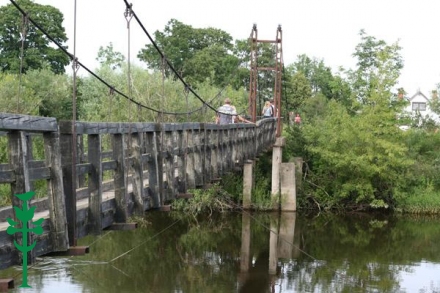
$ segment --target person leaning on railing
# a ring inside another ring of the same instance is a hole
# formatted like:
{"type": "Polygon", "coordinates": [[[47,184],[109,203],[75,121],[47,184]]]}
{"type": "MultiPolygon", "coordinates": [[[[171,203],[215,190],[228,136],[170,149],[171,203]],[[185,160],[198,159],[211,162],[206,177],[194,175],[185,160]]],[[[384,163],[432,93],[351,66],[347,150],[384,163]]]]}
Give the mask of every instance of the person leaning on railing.
{"type": "Polygon", "coordinates": [[[254,123],[250,121],[237,114],[237,112],[235,106],[231,105],[231,100],[228,98],[226,98],[223,105],[217,109],[216,124],[218,124],[222,125],[240,122],[247,123],[254,123]]]}
{"type": "Polygon", "coordinates": [[[224,125],[227,124],[233,123],[233,118],[236,113],[235,107],[232,106],[229,98],[226,98],[223,105],[217,109],[216,124],[224,125]]]}

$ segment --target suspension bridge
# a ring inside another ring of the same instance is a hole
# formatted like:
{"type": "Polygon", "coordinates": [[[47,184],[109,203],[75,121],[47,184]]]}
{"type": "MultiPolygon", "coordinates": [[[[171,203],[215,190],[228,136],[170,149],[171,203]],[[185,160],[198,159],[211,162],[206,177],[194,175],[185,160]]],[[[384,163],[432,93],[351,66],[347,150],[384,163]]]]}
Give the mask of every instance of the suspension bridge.
{"type": "MultiPolygon", "coordinates": [[[[207,186],[233,170],[244,170],[243,208],[249,208],[251,204],[251,192],[253,188],[253,164],[260,154],[273,149],[272,194],[294,194],[294,165],[281,162],[284,140],[281,136],[281,80],[282,66],[281,27],[278,26],[276,40],[258,40],[255,24],[250,37],[251,51],[248,116],[253,123],[234,123],[226,125],[197,122],[172,123],[134,122],[93,122],[77,121],[75,113],[71,121],[58,121],[54,118],[5,113],[0,113],[0,132],[7,140],[9,161],[0,165],[0,184],[10,184],[12,205],[0,209],[0,270],[19,263],[20,256],[13,243],[23,240],[19,234],[10,235],[5,231],[8,226],[7,218],[16,219],[13,207],[22,207],[23,203],[13,195],[32,191],[37,180],[45,180],[47,184],[47,197],[30,201],[30,206],[35,208],[34,219],[43,218],[43,235],[30,235],[27,243],[37,242],[30,259],[50,253],[83,254],[89,248],[77,246],[77,239],[90,234],[100,234],[103,229],[130,229],[135,227],[127,221],[131,215],[142,215],[145,211],[166,209],[171,200],[191,197],[188,190],[207,186]],[[274,99],[277,112],[275,117],[258,120],[256,108],[258,70],[269,70],[275,72],[274,99]],[[258,68],[257,47],[258,42],[275,44],[276,52],[276,66],[269,68],[258,68]],[[44,148],[44,159],[36,160],[33,154],[37,145],[44,148]]],[[[18,10],[71,58],[74,67],[73,82],[75,87],[76,68],[80,66],[115,92],[136,105],[162,115],[179,113],[157,110],[138,102],[113,87],[79,61],[75,55],[68,52],[59,44],[19,6],[11,0],[18,10]]],[[[205,107],[217,113],[217,109],[200,97],[172,66],[150,36],[128,3],[124,1],[127,6],[127,13],[137,21],[161,56],[189,92],[193,93],[205,107]]],[[[295,202],[287,197],[285,210],[296,210],[295,202]]],[[[75,89],[73,95],[73,114],[75,112],[75,89]]]]}

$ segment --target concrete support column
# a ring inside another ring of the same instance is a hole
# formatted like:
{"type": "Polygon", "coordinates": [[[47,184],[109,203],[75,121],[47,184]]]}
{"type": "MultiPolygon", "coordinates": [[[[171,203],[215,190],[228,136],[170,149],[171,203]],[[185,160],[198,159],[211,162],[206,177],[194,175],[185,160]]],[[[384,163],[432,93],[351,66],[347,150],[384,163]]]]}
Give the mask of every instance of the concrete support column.
{"type": "Polygon", "coordinates": [[[295,167],[295,163],[280,163],[281,169],[280,175],[281,179],[281,211],[296,211],[296,188],[295,167]]]}
{"type": "Polygon", "coordinates": [[[251,197],[252,195],[252,191],[254,188],[254,184],[255,180],[254,175],[254,167],[255,163],[251,160],[247,160],[244,165],[243,176],[243,209],[250,209],[251,207],[252,201],[251,197]]]}
{"type": "Polygon", "coordinates": [[[297,190],[299,190],[301,193],[302,185],[302,177],[303,173],[302,172],[303,162],[303,158],[301,157],[295,157],[294,160],[296,172],[295,170],[296,177],[295,175],[296,180],[296,184],[297,190]]]}
{"type": "MultiPolygon", "coordinates": [[[[285,144],[285,138],[283,137],[278,137],[276,140],[275,145],[274,143],[272,154],[273,152],[272,161],[272,179],[271,192],[272,198],[278,198],[281,193],[280,176],[280,165],[282,161],[282,149],[285,144]]],[[[273,209],[278,209],[278,204],[275,208],[273,209]]]]}

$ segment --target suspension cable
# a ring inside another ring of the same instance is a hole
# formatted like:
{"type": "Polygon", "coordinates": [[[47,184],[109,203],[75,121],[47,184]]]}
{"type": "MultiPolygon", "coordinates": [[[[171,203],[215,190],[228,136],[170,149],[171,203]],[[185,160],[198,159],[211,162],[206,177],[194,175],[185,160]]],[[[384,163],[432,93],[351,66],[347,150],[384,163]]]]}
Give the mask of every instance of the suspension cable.
{"type": "MultiPolygon", "coordinates": [[[[166,62],[168,66],[174,73],[177,78],[187,87],[190,92],[194,94],[205,106],[216,112],[219,112],[215,108],[210,105],[195,92],[192,88],[183,78],[167,59],[165,57],[164,53],[161,51],[144,26],[137,16],[135,12],[133,10],[133,15],[136,20],[151,42],[160,55],[166,62]]],[[[126,1],[128,0],[124,0],[125,3],[127,7],[130,7],[130,4],[126,1]]]]}
{"type": "MultiPolygon", "coordinates": [[[[127,72],[128,92],[128,95],[131,99],[133,96],[132,90],[131,69],[131,61],[130,52],[131,54],[130,45],[130,22],[133,16],[132,9],[132,4],[129,5],[131,6],[127,6],[125,11],[124,14],[127,24],[128,45],[127,72]]],[[[132,114],[131,116],[130,114],[130,109],[128,109],[129,119],[131,123],[132,114]]],[[[130,103],[129,105],[130,107],[134,104],[130,103]]]]}
{"type": "MultiPolygon", "coordinates": [[[[76,66],[80,66],[84,69],[91,75],[97,79],[102,83],[115,92],[126,99],[146,109],[150,110],[154,112],[160,112],[160,111],[142,104],[134,100],[125,94],[120,91],[116,89],[103,79],[78,60],[75,55],[68,52],[64,46],[63,46],[51,36],[37,23],[30,17],[28,17],[29,22],[33,24],[36,27],[50,40],[63,52],[69,57],[72,61],[75,60],[76,66]]],[[[26,15],[26,12],[13,0],[8,0],[23,14],[21,15],[26,15]]],[[[162,114],[177,115],[185,115],[188,113],[182,112],[169,112],[163,111],[162,114]]]]}
{"type": "Polygon", "coordinates": [[[26,37],[27,34],[28,16],[27,14],[23,14],[22,17],[22,27],[21,44],[20,59],[19,80],[18,90],[17,101],[17,113],[20,113],[19,109],[21,94],[22,81],[24,56],[24,44],[26,37]]]}
{"type": "MultiPolygon", "coordinates": [[[[28,21],[36,27],[51,41],[75,63],[76,63],[75,68],[80,66],[84,69],[91,75],[109,88],[109,89],[142,108],[164,115],[186,115],[189,113],[181,112],[161,111],[145,105],[135,100],[112,86],[102,78],[95,73],[77,59],[76,54],[72,54],[66,50],[67,49],[51,36],[37,23],[30,17],[28,17],[28,21]]],[[[183,79],[178,73],[172,65],[165,57],[165,56],[159,49],[156,44],[152,39],[148,32],[140,21],[137,16],[132,9],[133,17],[134,17],[148,37],[153,44],[156,49],[163,58],[166,63],[188,90],[196,96],[203,104],[200,108],[195,110],[191,111],[191,113],[204,109],[209,108],[217,113],[219,112],[208,103],[199,96],[183,79]]],[[[9,1],[20,11],[22,15],[26,15],[26,12],[13,0],[9,1]]],[[[129,8],[130,6],[126,0],[123,0],[129,8]]]]}

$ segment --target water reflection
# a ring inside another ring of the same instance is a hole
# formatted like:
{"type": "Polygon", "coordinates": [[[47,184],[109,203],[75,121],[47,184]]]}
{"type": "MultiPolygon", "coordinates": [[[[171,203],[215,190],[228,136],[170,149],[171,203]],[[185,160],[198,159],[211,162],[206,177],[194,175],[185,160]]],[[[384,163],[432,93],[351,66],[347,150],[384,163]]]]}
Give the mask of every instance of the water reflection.
{"type": "MultiPolygon", "coordinates": [[[[275,284],[277,280],[278,258],[291,259],[294,246],[294,237],[296,218],[296,213],[292,212],[287,212],[279,214],[273,214],[270,219],[270,229],[268,229],[269,239],[269,245],[268,249],[263,249],[256,257],[254,262],[250,263],[251,239],[251,232],[250,225],[252,217],[257,222],[258,220],[250,214],[246,212],[242,214],[242,239],[240,276],[239,280],[240,286],[239,292],[275,292],[275,284]]],[[[265,223],[256,223],[264,227],[265,223]]]]}
{"type": "MultiPolygon", "coordinates": [[[[191,218],[181,213],[146,213],[146,220],[150,222],[150,226],[132,231],[104,232],[101,237],[87,237],[80,240],[80,245],[90,244],[90,254],[81,257],[61,258],[44,258],[29,270],[28,283],[34,288],[24,290],[16,289],[9,292],[217,292],[401,292],[440,292],[440,219],[361,215],[340,216],[326,215],[307,217],[291,213],[242,213],[221,214],[208,218],[191,218]]],[[[0,272],[0,278],[10,277],[20,273],[19,267],[0,272]]],[[[21,276],[14,280],[19,287],[21,276]]]]}

